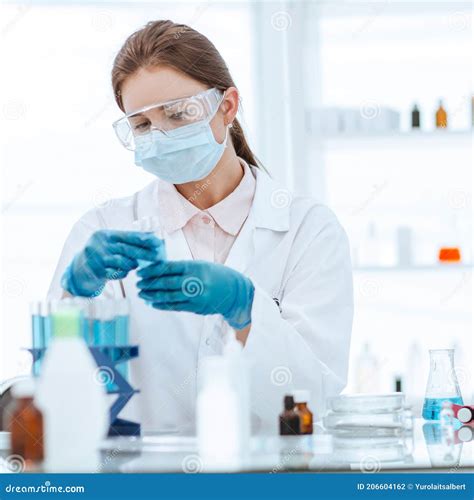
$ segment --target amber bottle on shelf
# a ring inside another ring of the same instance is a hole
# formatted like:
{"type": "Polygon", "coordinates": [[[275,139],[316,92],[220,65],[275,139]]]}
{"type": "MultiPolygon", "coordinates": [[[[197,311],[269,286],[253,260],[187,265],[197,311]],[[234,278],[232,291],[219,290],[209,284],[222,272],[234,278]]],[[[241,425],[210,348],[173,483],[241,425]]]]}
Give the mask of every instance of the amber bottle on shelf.
{"type": "Polygon", "coordinates": [[[300,435],[300,419],[299,415],[295,412],[295,404],[293,396],[285,396],[284,401],[284,411],[280,414],[279,419],[280,431],[280,435],[300,435]]]}
{"type": "Polygon", "coordinates": [[[313,434],[313,414],[309,409],[307,405],[310,397],[309,391],[303,390],[294,391],[293,395],[295,403],[295,410],[298,415],[300,419],[300,434],[313,434]]]}
{"type": "Polygon", "coordinates": [[[446,111],[443,106],[442,100],[439,101],[439,106],[436,112],[436,128],[447,128],[448,123],[447,119],[447,115],[446,111]]]}
{"type": "Polygon", "coordinates": [[[416,103],[415,103],[411,113],[411,125],[413,129],[419,129],[420,127],[420,112],[418,107],[416,103]]]}
{"type": "Polygon", "coordinates": [[[11,434],[11,454],[16,455],[22,458],[24,462],[25,470],[29,471],[34,470],[40,465],[44,458],[43,435],[43,417],[41,412],[34,404],[33,400],[35,387],[33,378],[20,381],[12,387],[12,393],[14,400],[7,409],[6,422],[7,428],[11,434]]]}

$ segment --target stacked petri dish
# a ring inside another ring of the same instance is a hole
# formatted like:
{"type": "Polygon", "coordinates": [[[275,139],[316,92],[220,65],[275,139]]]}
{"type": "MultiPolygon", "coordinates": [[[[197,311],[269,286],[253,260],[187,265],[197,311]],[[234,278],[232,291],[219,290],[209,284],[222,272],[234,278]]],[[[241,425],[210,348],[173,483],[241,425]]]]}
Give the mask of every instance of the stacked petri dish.
{"type": "Polygon", "coordinates": [[[324,427],[334,435],[344,437],[357,437],[394,436],[401,435],[412,428],[413,422],[411,411],[405,404],[405,395],[401,393],[390,393],[392,394],[373,395],[363,394],[343,395],[328,399],[328,411],[323,421],[324,427]]]}
{"type": "Polygon", "coordinates": [[[328,433],[332,435],[333,456],[334,460],[350,463],[365,472],[372,472],[380,470],[383,464],[391,462],[409,462],[413,449],[413,416],[410,408],[406,406],[404,393],[390,393],[392,394],[373,395],[365,394],[343,395],[327,400],[328,411],[323,420],[323,424],[328,433]]]}

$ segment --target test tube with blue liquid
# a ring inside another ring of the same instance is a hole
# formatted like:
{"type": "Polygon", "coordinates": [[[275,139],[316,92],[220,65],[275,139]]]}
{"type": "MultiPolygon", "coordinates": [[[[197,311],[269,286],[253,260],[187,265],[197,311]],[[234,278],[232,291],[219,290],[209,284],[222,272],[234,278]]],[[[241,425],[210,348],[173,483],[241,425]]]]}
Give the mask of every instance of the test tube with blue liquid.
{"type": "Polygon", "coordinates": [[[116,301],[115,318],[115,339],[114,360],[119,362],[116,367],[119,372],[124,378],[128,379],[128,366],[127,362],[120,362],[120,361],[124,355],[124,348],[129,345],[129,305],[127,299],[121,299],[116,301]]]}
{"type": "MultiPolygon", "coordinates": [[[[41,314],[42,312],[42,304],[39,300],[31,303],[30,307],[32,332],[32,349],[41,349],[46,347],[45,343],[44,324],[43,318],[41,314]]],[[[38,357],[34,362],[32,370],[35,377],[39,376],[41,364],[42,359],[38,357]]]]}
{"type": "Polygon", "coordinates": [[[93,346],[106,346],[110,347],[115,345],[115,328],[116,324],[115,317],[115,305],[113,300],[107,299],[96,299],[94,303],[95,309],[95,315],[93,323],[93,346]]]}

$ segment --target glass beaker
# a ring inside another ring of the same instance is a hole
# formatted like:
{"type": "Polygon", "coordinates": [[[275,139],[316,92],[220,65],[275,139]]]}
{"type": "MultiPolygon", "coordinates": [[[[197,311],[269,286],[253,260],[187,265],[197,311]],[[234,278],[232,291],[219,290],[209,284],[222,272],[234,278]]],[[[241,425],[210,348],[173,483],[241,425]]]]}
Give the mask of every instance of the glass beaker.
{"type": "Polygon", "coordinates": [[[429,350],[430,356],[430,369],[423,408],[422,416],[426,420],[439,420],[439,415],[444,401],[449,401],[454,404],[464,405],[455,371],[454,364],[454,349],[437,349],[435,350],[429,350]]]}

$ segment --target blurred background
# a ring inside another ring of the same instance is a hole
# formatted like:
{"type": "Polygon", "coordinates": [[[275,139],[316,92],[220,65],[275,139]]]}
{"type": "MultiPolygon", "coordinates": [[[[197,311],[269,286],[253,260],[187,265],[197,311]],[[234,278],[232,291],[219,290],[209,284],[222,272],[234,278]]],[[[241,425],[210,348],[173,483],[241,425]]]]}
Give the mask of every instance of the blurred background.
{"type": "Polygon", "coordinates": [[[0,85],[0,122],[2,181],[2,328],[0,336],[0,380],[29,371],[31,359],[22,349],[30,344],[29,301],[44,298],[64,241],[72,225],[84,211],[111,198],[130,195],[153,179],[133,165],[133,155],[120,147],[110,124],[121,115],[113,100],[109,77],[113,59],[126,37],[148,21],[163,18],[185,23],[207,35],[222,53],[241,92],[243,119],[252,147],[274,177],[286,182],[290,189],[316,197],[334,209],[350,236],[354,271],[355,312],[348,391],[391,391],[401,387],[416,406],[422,401],[429,369],[428,348],[456,348],[455,367],[466,403],[473,400],[472,202],[473,54],[471,2],[382,0],[367,2],[348,1],[158,1],[62,2],[33,0],[29,2],[2,2],[0,18],[0,51],[2,74],[0,85]],[[457,262],[440,262],[440,248],[455,248],[450,257],[457,262]]]}

